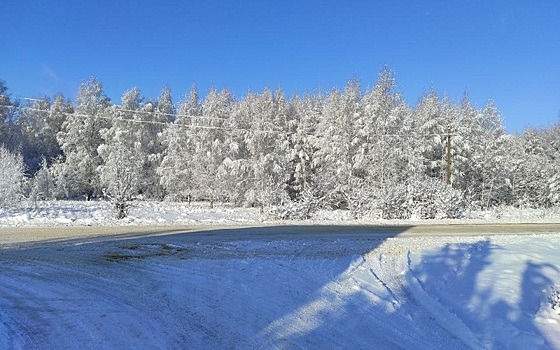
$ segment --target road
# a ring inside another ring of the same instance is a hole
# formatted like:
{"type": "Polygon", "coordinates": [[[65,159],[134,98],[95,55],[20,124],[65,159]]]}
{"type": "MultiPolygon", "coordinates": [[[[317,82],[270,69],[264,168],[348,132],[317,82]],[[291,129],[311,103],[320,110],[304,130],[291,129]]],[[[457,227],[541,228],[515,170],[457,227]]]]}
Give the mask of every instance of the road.
{"type": "Polygon", "coordinates": [[[304,235],[312,235],[316,238],[327,238],[333,234],[346,237],[365,237],[373,235],[378,235],[382,237],[461,236],[518,235],[553,233],[560,233],[560,223],[502,224],[438,224],[404,225],[293,225],[284,224],[278,225],[247,226],[225,225],[165,226],[88,226],[66,227],[0,227],[0,245],[4,246],[73,240],[80,240],[99,241],[174,234],[181,233],[190,233],[184,238],[190,240],[231,240],[256,239],[261,240],[274,239],[295,239],[304,235]]]}
{"type": "Polygon", "coordinates": [[[520,343],[526,348],[560,348],[559,316],[546,314],[539,306],[548,296],[540,293],[560,278],[557,254],[560,244],[560,224],[501,224],[497,225],[439,225],[345,226],[321,225],[211,226],[0,228],[0,349],[203,348],[291,349],[296,348],[374,348],[457,349],[510,348],[520,343]]]}

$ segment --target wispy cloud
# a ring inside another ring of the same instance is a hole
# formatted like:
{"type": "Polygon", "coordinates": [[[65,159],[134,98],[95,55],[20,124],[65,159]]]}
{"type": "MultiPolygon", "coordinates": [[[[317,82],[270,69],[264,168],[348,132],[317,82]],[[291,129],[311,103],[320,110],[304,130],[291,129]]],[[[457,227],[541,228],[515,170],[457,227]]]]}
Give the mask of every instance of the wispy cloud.
{"type": "Polygon", "coordinates": [[[61,83],[62,83],[62,78],[57,74],[46,64],[42,64],[42,71],[43,75],[53,80],[54,83],[58,85],[61,83]]]}
{"type": "Polygon", "coordinates": [[[42,95],[47,96],[51,96],[57,93],[60,93],[64,87],[65,83],[64,79],[58,74],[46,63],[42,63],[40,66],[39,75],[42,78],[37,81],[40,86],[36,86],[36,90],[42,95]]]}

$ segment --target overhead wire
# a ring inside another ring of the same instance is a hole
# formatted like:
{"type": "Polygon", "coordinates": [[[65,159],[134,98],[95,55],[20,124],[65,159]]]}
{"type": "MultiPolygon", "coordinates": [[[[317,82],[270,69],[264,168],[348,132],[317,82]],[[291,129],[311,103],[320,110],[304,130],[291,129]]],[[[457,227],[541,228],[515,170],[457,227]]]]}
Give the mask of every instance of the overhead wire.
{"type": "MultiPolygon", "coordinates": [[[[141,124],[147,124],[168,126],[173,125],[179,127],[194,129],[224,130],[235,131],[241,131],[255,133],[268,133],[291,134],[298,134],[279,130],[261,130],[229,127],[191,124],[181,123],[182,118],[190,118],[195,121],[201,121],[206,120],[211,121],[216,120],[222,122],[228,121],[226,118],[220,118],[204,116],[195,116],[183,114],[161,112],[156,110],[152,111],[123,109],[116,105],[116,112],[122,112],[139,113],[151,115],[159,115],[175,117],[175,121],[164,122],[152,120],[147,120],[123,118],[114,116],[109,117],[99,114],[95,117],[111,121],[120,121],[141,124]]],[[[379,137],[409,137],[413,136],[420,137],[447,136],[454,136],[453,133],[447,132],[443,133],[412,134],[394,133],[369,134],[370,136],[379,137]]],[[[21,106],[0,104],[0,107],[21,110],[41,112],[45,113],[49,113],[52,111],[25,106],[21,106]]],[[[59,112],[67,116],[75,116],[87,118],[92,117],[91,115],[74,112],[59,112]]],[[[18,99],[38,102],[46,101],[44,99],[24,98],[18,99]]],[[[312,133],[308,133],[303,136],[317,136],[317,134],[312,133]]],[[[4,96],[9,97],[6,95],[0,94],[0,96],[4,96]]]]}
{"type": "MultiPolygon", "coordinates": [[[[257,133],[275,133],[273,132],[281,133],[281,131],[275,130],[260,130],[240,128],[213,126],[180,123],[180,119],[176,119],[176,122],[165,122],[145,120],[122,118],[113,116],[111,117],[100,114],[97,114],[96,117],[102,119],[113,121],[120,121],[141,124],[147,124],[169,126],[174,125],[178,127],[197,129],[225,130],[236,131],[243,131],[257,133]]],[[[18,110],[33,111],[45,113],[49,113],[52,111],[23,106],[4,105],[0,104],[0,107],[14,109],[18,110]]],[[[198,121],[203,120],[219,120],[224,122],[228,120],[224,118],[216,118],[201,116],[191,116],[176,114],[179,118],[187,117],[194,118],[198,121]]],[[[69,116],[75,116],[87,118],[92,117],[91,115],[73,112],[59,112],[62,114],[69,116]]],[[[124,110],[131,112],[136,112],[138,111],[124,110]]],[[[147,114],[151,112],[143,111],[147,114]]],[[[124,111],[119,109],[116,111],[124,111]]]]}

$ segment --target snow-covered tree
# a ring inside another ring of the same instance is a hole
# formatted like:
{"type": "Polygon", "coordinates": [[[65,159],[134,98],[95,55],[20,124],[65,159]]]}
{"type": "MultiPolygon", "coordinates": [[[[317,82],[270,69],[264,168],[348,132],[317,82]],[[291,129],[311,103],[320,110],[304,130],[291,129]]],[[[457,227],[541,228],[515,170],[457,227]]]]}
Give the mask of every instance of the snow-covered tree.
{"type": "Polygon", "coordinates": [[[279,204],[287,195],[286,190],[286,183],[289,177],[288,169],[289,153],[289,136],[287,132],[287,125],[290,118],[290,107],[280,89],[274,92],[265,88],[263,93],[256,96],[252,104],[252,117],[246,143],[252,168],[251,175],[256,195],[246,199],[253,201],[253,205],[266,206],[279,204]]]}
{"type": "Polygon", "coordinates": [[[0,206],[5,207],[10,206],[19,201],[23,198],[24,185],[26,181],[25,174],[25,168],[22,156],[12,153],[2,146],[0,146],[0,206]]]}
{"type": "Polygon", "coordinates": [[[16,151],[21,147],[20,132],[17,122],[19,102],[11,99],[6,83],[2,80],[0,80],[0,145],[12,151],[16,151]]]}
{"type": "Polygon", "coordinates": [[[44,157],[41,162],[40,167],[33,177],[32,182],[32,197],[37,200],[50,200],[55,198],[56,191],[54,181],[51,174],[47,160],[44,157]]]}
{"type": "Polygon", "coordinates": [[[137,151],[143,162],[139,179],[139,192],[146,198],[163,199],[166,190],[162,187],[157,171],[162,161],[164,149],[161,137],[162,133],[169,125],[174,118],[175,110],[170,89],[166,87],[163,88],[157,101],[145,103],[141,110],[136,116],[136,130],[135,134],[137,151]]]}
{"type": "Polygon", "coordinates": [[[508,153],[507,158],[512,190],[512,204],[519,206],[536,207],[542,207],[558,205],[558,173],[560,173],[560,134],[558,125],[541,130],[527,129],[523,134],[514,136],[507,145],[508,153]]]}
{"type": "Polygon", "coordinates": [[[219,168],[225,158],[225,130],[224,125],[230,115],[232,106],[234,102],[234,98],[229,90],[224,89],[219,92],[212,88],[202,103],[202,116],[191,118],[191,124],[188,129],[189,133],[189,138],[193,143],[193,151],[191,162],[196,197],[209,200],[212,207],[215,200],[223,199],[223,191],[219,188],[218,175],[219,168]]]}
{"type": "MultiPolygon", "coordinates": [[[[386,68],[380,73],[375,86],[365,94],[362,104],[363,116],[358,124],[363,126],[358,138],[361,149],[356,158],[360,160],[359,164],[366,164],[360,166],[365,172],[366,187],[371,192],[364,197],[367,204],[370,200],[383,202],[393,188],[399,184],[407,181],[416,173],[419,166],[414,149],[414,136],[412,128],[413,126],[410,108],[405,104],[402,97],[396,90],[396,85],[393,73],[386,68]]],[[[377,209],[385,210],[383,206],[376,205],[377,209]]]]}
{"type": "Polygon", "coordinates": [[[100,193],[99,175],[96,169],[101,163],[101,159],[96,151],[103,142],[99,131],[109,125],[107,111],[109,107],[109,100],[104,93],[102,84],[94,78],[81,84],[76,99],[75,113],[68,115],[62,126],[62,130],[58,135],[58,140],[64,153],[64,172],[70,196],[84,195],[87,200],[100,193]]]}
{"type": "Polygon", "coordinates": [[[6,146],[7,132],[6,127],[9,114],[11,111],[10,105],[11,106],[10,96],[8,94],[8,88],[4,80],[0,80],[0,146],[6,146]]]}
{"type": "MultiPolygon", "coordinates": [[[[27,169],[33,174],[38,170],[41,160],[47,152],[46,148],[50,140],[44,133],[46,124],[45,122],[49,113],[50,105],[50,100],[46,97],[36,100],[29,106],[21,111],[17,123],[19,128],[21,141],[21,152],[27,169]]],[[[56,135],[54,135],[55,146],[59,146],[56,142],[56,135]]]]}
{"type": "Polygon", "coordinates": [[[290,145],[289,164],[290,170],[287,190],[291,200],[298,201],[303,193],[320,195],[320,190],[316,183],[317,170],[316,157],[315,153],[319,150],[317,145],[321,135],[316,134],[319,121],[321,119],[322,99],[320,95],[314,96],[306,95],[303,99],[299,99],[296,94],[292,100],[294,120],[288,129],[290,136],[290,145]]]}
{"type": "Polygon", "coordinates": [[[39,177],[38,182],[42,186],[36,189],[40,193],[49,193],[50,197],[43,199],[66,199],[70,197],[69,191],[68,178],[66,174],[66,167],[63,156],[59,156],[52,161],[50,165],[46,168],[42,165],[35,177],[39,177]],[[48,186],[52,183],[52,187],[48,191],[43,186],[48,186]],[[47,179],[51,181],[42,181],[41,178],[47,179]],[[45,168],[48,172],[48,174],[44,173],[45,168]]]}
{"type": "Polygon", "coordinates": [[[503,120],[497,108],[489,101],[483,110],[479,114],[478,124],[479,128],[478,142],[480,155],[477,155],[474,160],[479,160],[478,168],[480,177],[477,185],[477,189],[480,193],[479,200],[479,206],[486,209],[496,204],[509,202],[511,194],[511,181],[508,170],[505,165],[507,156],[507,136],[503,124],[503,120]]]}
{"type": "Polygon", "coordinates": [[[5,124],[10,109],[9,107],[11,104],[10,97],[8,94],[8,88],[5,82],[5,81],[0,79],[0,127],[1,127],[5,124]]]}
{"type": "Polygon", "coordinates": [[[53,101],[46,97],[34,100],[30,106],[23,108],[18,119],[18,124],[21,136],[21,146],[25,164],[30,173],[35,173],[39,168],[41,162],[45,158],[48,164],[55,158],[61,155],[62,151],[57,140],[57,135],[62,131],[62,127],[67,115],[71,114],[73,110],[71,102],[67,100],[61,95],[57,95],[53,101]]]}
{"type": "Polygon", "coordinates": [[[510,194],[511,182],[508,178],[506,168],[504,167],[506,154],[506,137],[502,119],[497,109],[489,102],[483,110],[476,109],[465,95],[460,105],[456,107],[448,109],[447,117],[451,120],[452,138],[452,183],[453,187],[463,192],[468,203],[477,208],[486,208],[493,204],[507,201],[510,194]]]}
{"type": "Polygon", "coordinates": [[[146,152],[143,146],[142,137],[145,126],[142,122],[144,118],[142,109],[143,99],[138,88],[133,88],[123,94],[121,106],[113,108],[111,126],[100,130],[100,135],[103,141],[99,146],[97,151],[102,160],[102,164],[97,169],[100,175],[100,179],[103,191],[113,202],[116,217],[120,219],[126,217],[129,203],[138,194],[140,178],[142,178],[146,152]]]}
{"type": "Polygon", "coordinates": [[[230,116],[224,123],[225,130],[224,141],[224,158],[218,169],[218,177],[222,188],[222,192],[226,200],[237,205],[256,205],[255,201],[256,195],[254,170],[249,145],[252,141],[254,135],[251,131],[254,120],[256,117],[252,106],[257,103],[258,95],[253,93],[248,93],[244,98],[232,106],[230,116]]]}
{"type": "Polygon", "coordinates": [[[159,176],[159,180],[166,197],[175,200],[189,200],[193,197],[196,186],[194,182],[194,174],[192,164],[195,148],[193,135],[195,131],[192,129],[193,125],[193,119],[199,117],[201,112],[200,103],[198,99],[198,92],[194,84],[189,94],[183,98],[180,104],[178,116],[158,137],[162,145],[162,158],[157,170],[159,176]]]}
{"type": "Polygon", "coordinates": [[[358,160],[354,157],[360,152],[359,146],[356,142],[356,124],[360,114],[361,88],[357,82],[350,81],[343,92],[336,90],[331,91],[326,98],[323,105],[322,116],[317,126],[317,134],[321,136],[316,145],[318,150],[315,154],[317,170],[317,182],[324,193],[324,201],[334,207],[345,208],[359,205],[353,199],[353,191],[356,187],[353,182],[354,176],[359,174],[360,169],[354,172],[354,161],[358,160]]]}
{"type": "Polygon", "coordinates": [[[450,101],[441,101],[436,92],[432,89],[429,93],[421,98],[413,112],[414,133],[412,141],[418,155],[419,155],[422,169],[418,169],[430,177],[436,178],[444,181],[445,177],[446,159],[446,153],[447,149],[446,140],[447,128],[450,121],[445,120],[444,105],[448,105],[450,101]]]}
{"type": "Polygon", "coordinates": [[[99,152],[104,161],[103,165],[99,166],[100,179],[105,193],[109,198],[113,204],[114,211],[117,218],[121,219],[127,216],[129,206],[131,202],[135,197],[138,191],[139,162],[135,154],[134,149],[129,148],[126,140],[129,135],[124,129],[118,129],[111,133],[111,140],[106,144],[100,145],[99,152]]]}
{"type": "Polygon", "coordinates": [[[184,117],[186,116],[190,117],[199,116],[202,114],[202,107],[200,101],[198,89],[196,84],[193,84],[187,96],[185,96],[181,104],[181,110],[179,114],[184,117]]]}

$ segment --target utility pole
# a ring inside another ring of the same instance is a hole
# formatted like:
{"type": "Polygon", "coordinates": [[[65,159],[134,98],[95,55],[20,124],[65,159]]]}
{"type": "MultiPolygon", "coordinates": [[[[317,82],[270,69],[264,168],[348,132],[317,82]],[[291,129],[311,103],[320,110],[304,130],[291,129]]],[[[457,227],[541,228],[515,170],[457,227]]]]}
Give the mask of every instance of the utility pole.
{"type": "Polygon", "coordinates": [[[451,185],[451,168],[452,164],[451,153],[451,131],[449,125],[447,128],[447,158],[446,177],[446,181],[447,185],[451,185]]]}

